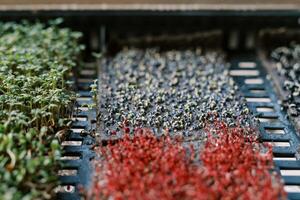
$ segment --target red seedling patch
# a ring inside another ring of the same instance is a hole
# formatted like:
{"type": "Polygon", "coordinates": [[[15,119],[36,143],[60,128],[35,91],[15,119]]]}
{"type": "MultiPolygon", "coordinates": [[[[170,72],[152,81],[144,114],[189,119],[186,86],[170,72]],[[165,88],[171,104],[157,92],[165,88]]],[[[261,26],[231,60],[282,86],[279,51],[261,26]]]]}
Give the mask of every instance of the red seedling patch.
{"type": "MultiPolygon", "coordinates": [[[[180,141],[171,139],[168,135],[160,138],[155,137],[150,129],[135,128],[133,136],[126,134],[117,142],[96,148],[96,152],[100,155],[100,159],[94,161],[95,171],[92,190],[88,194],[88,199],[137,199],[154,200],[161,199],[165,200],[178,199],[268,199],[286,198],[286,196],[283,190],[282,183],[276,174],[269,172],[272,168],[272,152],[269,146],[263,147],[256,142],[256,138],[251,136],[247,136],[252,130],[246,130],[240,127],[234,128],[228,128],[225,124],[217,122],[214,129],[208,129],[209,136],[204,148],[200,154],[201,164],[196,158],[194,148],[185,148],[180,141]],[[265,152],[261,155],[262,147],[265,152]]],[[[125,132],[129,131],[124,129],[125,132]]]]}
{"type": "Polygon", "coordinates": [[[96,177],[94,181],[93,189],[89,195],[97,199],[108,199],[111,197],[114,199],[175,199],[215,199],[216,195],[210,188],[211,178],[207,176],[205,171],[197,166],[194,162],[194,157],[193,153],[188,153],[189,150],[183,147],[179,141],[174,141],[170,137],[165,136],[159,139],[155,137],[151,130],[137,128],[132,139],[127,133],[117,144],[108,144],[107,146],[96,149],[103,159],[95,162],[95,173],[96,177]]]}
{"type": "Polygon", "coordinates": [[[208,173],[213,178],[214,182],[212,186],[218,195],[219,199],[258,199],[271,200],[280,198],[285,199],[286,195],[283,189],[283,185],[280,179],[276,173],[270,173],[273,168],[272,154],[272,150],[271,146],[267,144],[263,145],[258,142],[253,130],[240,127],[230,128],[225,124],[217,121],[212,128],[208,129],[209,133],[209,137],[202,152],[201,157],[202,162],[208,173]]]}

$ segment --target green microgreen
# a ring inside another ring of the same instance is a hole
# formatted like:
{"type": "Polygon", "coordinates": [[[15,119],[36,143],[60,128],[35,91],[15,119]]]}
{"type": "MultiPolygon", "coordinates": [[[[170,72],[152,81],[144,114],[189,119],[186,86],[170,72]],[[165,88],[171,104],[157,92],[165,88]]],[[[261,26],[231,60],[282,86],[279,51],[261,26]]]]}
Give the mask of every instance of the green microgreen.
{"type": "Polygon", "coordinates": [[[84,46],[77,44],[82,33],[74,32],[67,28],[59,28],[62,19],[56,19],[48,23],[48,25],[38,22],[33,24],[26,21],[19,23],[10,22],[0,23],[0,178],[1,182],[0,187],[0,199],[48,199],[53,198],[53,189],[58,183],[56,172],[60,164],[57,158],[60,154],[61,150],[55,137],[55,133],[65,126],[63,122],[67,122],[71,112],[71,106],[75,98],[75,94],[71,90],[71,83],[68,79],[73,68],[78,61],[78,56],[84,46]]]}

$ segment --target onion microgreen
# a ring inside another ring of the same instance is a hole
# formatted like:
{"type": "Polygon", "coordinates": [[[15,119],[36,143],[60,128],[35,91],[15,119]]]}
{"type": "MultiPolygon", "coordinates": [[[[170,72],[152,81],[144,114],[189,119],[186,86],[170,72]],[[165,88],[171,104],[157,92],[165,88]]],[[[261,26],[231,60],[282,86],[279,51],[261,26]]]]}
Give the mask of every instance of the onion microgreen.
{"type": "Polygon", "coordinates": [[[60,122],[68,122],[69,115],[71,114],[71,106],[75,98],[75,93],[70,91],[71,86],[71,82],[67,80],[72,69],[76,64],[78,56],[84,46],[77,44],[82,34],[77,32],[73,32],[67,28],[59,28],[60,19],[49,22],[48,26],[39,22],[32,24],[26,21],[19,23],[10,22],[0,23],[0,182],[0,199],[48,199],[53,198],[53,188],[57,185],[58,181],[56,171],[60,164],[57,158],[60,154],[61,149],[55,136],[55,132],[61,130],[59,129],[66,126],[60,122]]]}

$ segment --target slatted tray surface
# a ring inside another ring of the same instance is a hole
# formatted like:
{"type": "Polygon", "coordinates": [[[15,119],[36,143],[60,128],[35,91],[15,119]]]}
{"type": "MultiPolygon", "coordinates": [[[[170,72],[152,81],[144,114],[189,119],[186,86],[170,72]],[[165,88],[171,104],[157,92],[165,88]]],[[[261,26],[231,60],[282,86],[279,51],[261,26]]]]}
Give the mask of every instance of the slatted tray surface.
{"type": "Polygon", "coordinates": [[[81,69],[77,81],[77,92],[78,96],[74,110],[72,127],[70,133],[62,144],[63,146],[63,166],[62,166],[60,179],[61,183],[57,197],[58,199],[73,200],[80,199],[79,187],[87,188],[89,187],[91,172],[90,160],[95,156],[91,148],[95,142],[94,138],[89,134],[94,132],[95,126],[96,111],[88,108],[88,105],[93,103],[92,96],[90,92],[90,86],[97,75],[95,63],[93,63],[83,65],[85,66],[81,69]]]}
{"type": "Polygon", "coordinates": [[[276,169],[282,176],[285,184],[285,189],[288,193],[288,199],[300,199],[300,174],[299,147],[300,141],[294,128],[289,121],[285,112],[281,110],[281,106],[278,103],[278,98],[274,91],[271,82],[267,79],[267,74],[260,61],[255,57],[257,56],[249,54],[247,55],[238,55],[231,58],[231,70],[230,74],[234,77],[234,79],[240,87],[240,89],[246,98],[249,108],[258,118],[260,122],[259,126],[261,141],[264,142],[271,142],[273,146],[274,161],[276,169]]]}
{"type": "MultiPolygon", "coordinates": [[[[300,199],[300,173],[299,148],[300,140],[294,128],[287,118],[287,114],[282,110],[272,84],[268,78],[266,71],[257,57],[253,54],[236,54],[230,58],[231,67],[230,74],[239,86],[242,95],[246,98],[249,109],[256,115],[260,122],[259,127],[261,142],[271,142],[273,146],[275,169],[281,174],[284,181],[285,189],[288,193],[288,199],[300,199]]],[[[93,122],[96,117],[96,111],[87,109],[86,105],[92,103],[92,99],[89,88],[96,76],[95,68],[88,66],[81,71],[77,84],[79,96],[77,102],[78,107],[74,113],[74,120],[71,131],[72,132],[66,140],[71,142],[64,146],[65,156],[79,157],[73,161],[71,158],[64,160],[63,170],[77,170],[76,175],[65,175],[61,176],[62,187],[58,195],[58,199],[80,199],[78,187],[81,185],[88,189],[92,170],[90,165],[90,161],[94,156],[91,147],[95,142],[92,136],[82,134],[82,130],[90,131],[96,128],[93,122]]]]}

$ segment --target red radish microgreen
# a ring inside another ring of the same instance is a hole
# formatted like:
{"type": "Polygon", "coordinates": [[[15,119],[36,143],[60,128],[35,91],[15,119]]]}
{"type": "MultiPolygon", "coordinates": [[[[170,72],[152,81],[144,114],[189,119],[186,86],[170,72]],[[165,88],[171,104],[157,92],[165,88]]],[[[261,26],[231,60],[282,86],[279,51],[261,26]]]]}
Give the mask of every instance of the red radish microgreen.
{"type": "Polygon", "coordinates": [[[99,160],[94,160],[94,178],[92,187],[87,195],[89,199],[162,199],[166,200],[181,199],[259,199],[263,200],[282,199],[286,198],[282,182],[276,173],[269,173],[273,169],[272,158],[272,150],[270,146],[264,145],[258,143],[255,131],[249,128],[237,127],[230,127],[221,122],[216,122],[211,127],[207,128],[208,138],[203,149],[199,151],[192,147],[188,148],[183,146],[181,140],[174,140],[168,135],[157,138],[150,129],[142,128],[135,128],[132,134],[128,134],[130,131],[128,127],[122,127],[126,134],[119,140],[109,142],[108,145],[94,148],[99,156],[99,160]]]}

